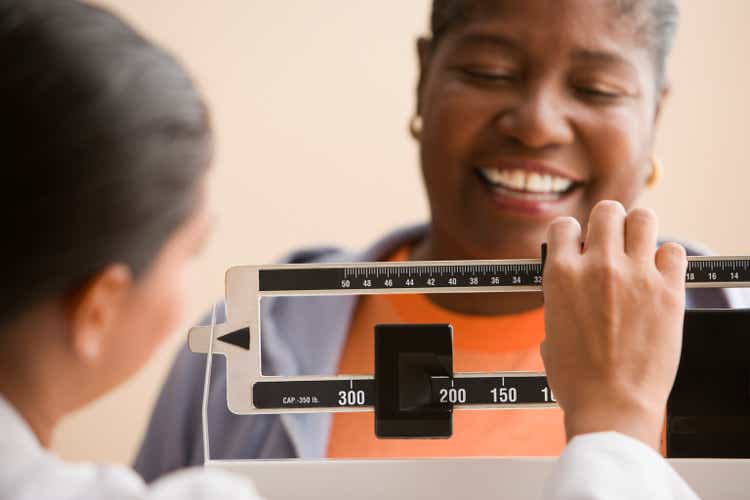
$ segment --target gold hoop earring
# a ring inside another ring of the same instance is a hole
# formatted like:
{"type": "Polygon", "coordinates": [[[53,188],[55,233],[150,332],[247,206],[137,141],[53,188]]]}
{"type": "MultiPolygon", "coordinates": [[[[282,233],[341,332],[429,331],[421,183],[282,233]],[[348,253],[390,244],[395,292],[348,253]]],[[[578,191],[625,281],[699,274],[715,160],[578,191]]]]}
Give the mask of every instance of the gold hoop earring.
{"type": "Polygon", "coordinates": [[[422,117],[418,113],[412,116],[409,122],[409,133],[415,140],[419,141],[421,138],[423,123],[422,117]]]}
{"type": "Polygon", "coordinates": [[[651,159],[651,164],[652,170],[646,182],[646,186],[650,188],[654,188],[660,181],[663,175],[663,169],[660,161],[653,155],[651,159]]]}

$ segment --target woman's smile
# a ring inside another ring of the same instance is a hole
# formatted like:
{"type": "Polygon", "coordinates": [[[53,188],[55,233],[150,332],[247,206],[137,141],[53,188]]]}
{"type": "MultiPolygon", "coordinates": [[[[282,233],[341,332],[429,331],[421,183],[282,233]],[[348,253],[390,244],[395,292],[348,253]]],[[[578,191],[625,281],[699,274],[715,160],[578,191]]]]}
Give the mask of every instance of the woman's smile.
{"type": "Polygon", "coordinates": [[[493,166],[475,167],[474,172],[479,182],[495,207],[501,211],[529,215],[538,215],[546,217],[560,212],[560,204],[570,199],[584,183],[579,177],[571,175],[542,163],[516,160],[493,161],[493,166]]]}

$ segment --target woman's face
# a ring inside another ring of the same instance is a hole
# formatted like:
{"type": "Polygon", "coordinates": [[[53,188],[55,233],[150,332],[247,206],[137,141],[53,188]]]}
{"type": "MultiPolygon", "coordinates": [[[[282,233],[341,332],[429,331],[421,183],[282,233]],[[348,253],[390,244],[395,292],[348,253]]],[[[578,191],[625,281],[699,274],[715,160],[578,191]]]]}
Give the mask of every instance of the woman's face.
{"type": "Polygon", "coordinates": [[[592,0],[506,0],[492,5],[479,1],[469,20],[450,29],[434,48],[427,39],[420,41],[421,77],[418,92],[418,107],[424,123],[420,141],[422,168],[431,207],[432,231],[429,240],[434,258],[517,258],[538,256],[547,227],[556,216],[572,215],[585,224],[591,207],[603,199],[615,199],[630,207],[650,176],[654,126],[664,92],[659,86],[652,56],[639,33],[638,14],[620,14],[612,2],[592,0]]]}
{"type": "Polygon", "coordinates": [[[169,238],[147,270],[130,288],[121,304],[113,330],[106,335],[99,364],[100,372],[97,377],[101,382],[97,388],[97,393],[103,393],[126,379],[142,367],[168,335],[176,332],[184,318],[184,308],[187,297],[185,278],[193,257],[199,252],[206,240],[210,229],[210,213],[207,201],[207,188],[202,184],[200,199],[195,211],[169,238]]]}

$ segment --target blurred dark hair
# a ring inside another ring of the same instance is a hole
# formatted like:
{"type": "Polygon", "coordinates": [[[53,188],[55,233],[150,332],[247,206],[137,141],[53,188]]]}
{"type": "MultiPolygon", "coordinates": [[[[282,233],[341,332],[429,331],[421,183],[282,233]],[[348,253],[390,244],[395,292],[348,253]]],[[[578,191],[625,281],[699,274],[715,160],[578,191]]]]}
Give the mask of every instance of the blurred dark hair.
{"type": "Polygon", "coordinates": [[[102,9],[70,0],[0,0],[0,152],[3,164],[0,179],[0,212],[6,222],[2,228],[0,248],[0,326],[40,301],[69,293],[110,263],[126,263],[137,278],[144,272],[176,229],[189,219],[199,200],[199,183],[211,160],[212,138],[207,108],[187,73],[174,58],[142,37],[114,15],[102,9]]]}
{"type": "MultiPolygon", "coordinates": [[[[678,25],[679,11],[678,0],[610,0],[617,13],[621,15],[633,18],[637,24],[637,31],[652,52],[657,78],[660,84],[663,80],[666,70],[666,61],[672,46],[678,25]]],[[[468,21],[475,12],[486,0],[433,0],[430,22],[433,44],[437,45],[448,31],[468,21]]]]}

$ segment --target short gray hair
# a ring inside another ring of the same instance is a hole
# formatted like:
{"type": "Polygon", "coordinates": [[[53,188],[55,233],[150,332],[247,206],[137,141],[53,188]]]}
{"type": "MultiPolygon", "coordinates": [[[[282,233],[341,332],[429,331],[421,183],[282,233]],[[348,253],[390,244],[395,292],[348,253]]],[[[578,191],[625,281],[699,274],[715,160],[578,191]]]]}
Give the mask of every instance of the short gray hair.
{"type": "MultiPolygon", "coordinates": [[[[610,0],[614,5],[619,15],[634,17],[637,23],[637,33],[643,36],[644,41],[652,52],[658,83],[662,84],[664,80],[666,71],[666,62],[674,41],[678,25],[679,9],[678,0],[610,0]]],[[[478,4],[485,0],[433,0],[430,24],[433,42],[435,46],[447,32],[469,20],[478,4]]]]}

